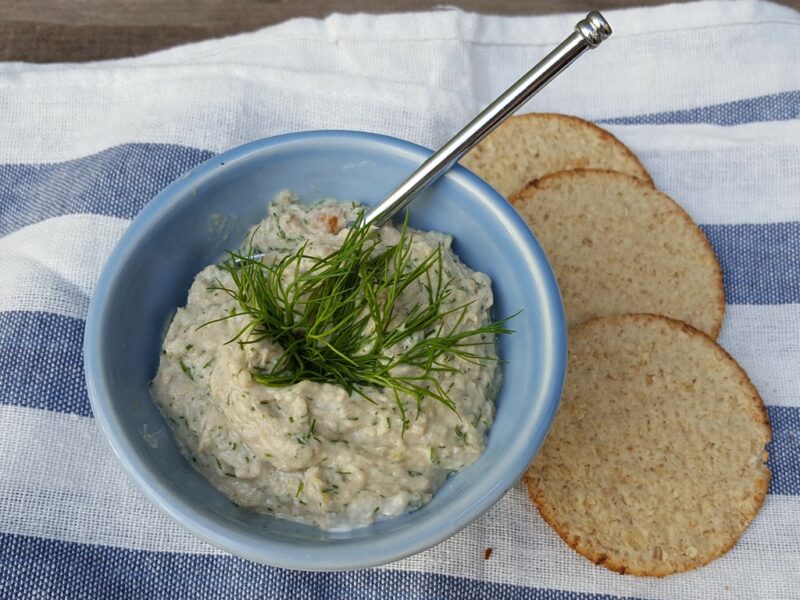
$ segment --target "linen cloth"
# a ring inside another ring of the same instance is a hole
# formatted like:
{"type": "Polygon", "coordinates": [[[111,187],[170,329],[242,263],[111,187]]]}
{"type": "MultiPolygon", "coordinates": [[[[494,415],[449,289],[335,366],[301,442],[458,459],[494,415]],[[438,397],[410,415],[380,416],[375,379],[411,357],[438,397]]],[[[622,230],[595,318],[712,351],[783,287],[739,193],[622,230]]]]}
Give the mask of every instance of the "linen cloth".
{"type": "Polygon", "coordinates": [[[291,131],[330,128],[377,131],[435,148],[564,37],[582,14],[535,17],[480,16],[450,9],[418,14],[332,16],[324,20],[299,19],[253,33],[176,48],[140,58],[85,64],[0,64],[0,596],[10,598],[494,598],[579,599],[602,598],[800,598],[800,13],[777,5],[748,1],[702,3],[606,12],[615,34],[600,48],[583,57],[522,110],[572,113],[601,123],[636,151],[660,189],[674,197],[704,228],[724,268],[728,307],[720,342],[746,369],[768,406],[774,438],[769,448],[773,476],[765,505],[734,549],[702,569],[658,580],[613,574],[576,555],[544,524],[519,484],[483,517],[452,538],[423,553],[383,567],[344,573],[299,573],[258,565],[227,555],[187,533],[152,506],[125,477],[93,421],[83,381],[81,346],[87,306],[104,260],[133,217],[157,192],[185,171],[216,153],[251,140],[291,131]]]}

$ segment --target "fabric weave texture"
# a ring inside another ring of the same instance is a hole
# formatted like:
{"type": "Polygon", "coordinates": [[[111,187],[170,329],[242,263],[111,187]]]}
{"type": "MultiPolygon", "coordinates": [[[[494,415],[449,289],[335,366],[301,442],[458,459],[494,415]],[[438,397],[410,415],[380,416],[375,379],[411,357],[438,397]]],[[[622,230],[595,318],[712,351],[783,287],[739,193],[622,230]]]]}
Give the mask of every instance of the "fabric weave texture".
{"type": "Polygon", "coordinates": [[[518,484],[488,513],[454,537],[419,555],[379,568],[343,573],[300,573],[258,565],[227,555],[185,532],[144,499],[123,474],[93,420],[84,385],[81,346],[87,308],[104,261],[134,216],[165,186],[188,169],[235,145],[285,132],[316,129],[367,129],[436,148],[567,34],[582,14],[535,17],[481,16],[454,10],[388,15],[334,15],[324,20],[299,19],[252,33],[175,48],[144,57],[85,64],[0,64],[0,598],[180,598],[415,599],[800,598],[800,12],[766,2],[707,2],[605,12],[615,32],[597,51],[589,52],[522,110],[572,113],[605,126],[637,153],[660,189],[674,198],[702,225],[724,268],[728,306],[720,342],[745,368],[767,404],[775,436],[769,448],[773,477],[765,506],[732,551],[702,569],[658,580],[613,574],[576,555],[543,522],[518,484]]]}

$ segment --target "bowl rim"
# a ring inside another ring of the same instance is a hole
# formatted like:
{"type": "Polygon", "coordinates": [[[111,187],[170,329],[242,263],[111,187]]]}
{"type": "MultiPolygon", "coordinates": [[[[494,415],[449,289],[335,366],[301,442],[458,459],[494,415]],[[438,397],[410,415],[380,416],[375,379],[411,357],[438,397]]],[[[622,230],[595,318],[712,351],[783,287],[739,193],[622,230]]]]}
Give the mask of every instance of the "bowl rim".
{"type": "Polygon", "coordinates": [[[541,304],[548,327],[539,333],[545,340],[546,380],[541,382],[539,394],[547,401],[538,414],[548,419],[544,432],[533,420],[520,430],[521,438],[494,472],[498,473],[496,480],[478,496],[465,495],[448,505],[448,510],[436,528],[425,529],[412,523],[400,530],[373,539],[365,538],[347,549],[332,542],[312,548],[300,547],[290,542],[260,537],[257,544],[251,538],[233,531],[212,517],[201,513],[150,473],[151,469],[137,454],[109,400],[111,393],[104,372],[104,356],[100,350],[108,308],[101,299],[107,296],[132,252],[147,234],[158,216],[168,212],[202,182],[215,176],[219,166],[270,148],[334,139],[353,141],[375,146],[376,150],[403,155],[422,163],[433,151],[414,143],[381,134],[343,130],[311,130],[259,139],[218,154],[195,167],[168,185],[148,203],[132,221],[107,259],[92,296],[87,316],[83,350],[85,378],[93,415],[112,451],[128,476],[150,501],[177,524],[216,547],[251,561],[289,569],[322,571],[345,570],[375,566],[404,558],[425,550],[457,533],[495,504],[519,479],[543,442],[558,407],[566,370],[566,322],[557,283],[543,251],[529,228],[505,198],[472,172],[456,163],[444,176],[478,197],[484,198],[512,232],[540,276],[541,304]]]}

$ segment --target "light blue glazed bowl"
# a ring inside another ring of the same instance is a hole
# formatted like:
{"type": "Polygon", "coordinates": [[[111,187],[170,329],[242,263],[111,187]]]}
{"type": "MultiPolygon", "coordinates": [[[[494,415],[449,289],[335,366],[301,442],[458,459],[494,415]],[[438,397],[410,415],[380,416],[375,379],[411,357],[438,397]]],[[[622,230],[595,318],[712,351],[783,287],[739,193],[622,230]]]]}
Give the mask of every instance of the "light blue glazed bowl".
{"type": "Polygon", "coordinates": [[[431,154],[430,150],[394,138],[359,132],[325,131],[283,135],[243,145],[207,161],[164,189],[133,221],[106,263],[90,305],[84,344],[86,378],[94,416],[128,475],[161,510],[199,537],[238,556],[280,567],[311,570],[351,569],[378,565],[417,553],[449,537],[483,513],[517,481],[541,445],[557,409],[565,372],[566,330],[561,300],[554,276],[536,239],[510,205],[491,186],[458,165],[410,205],[410,225],[418,229],[443,231],[455,236],[454,251],[469,267],[487,273],[493,281],[496,319],[523,310],[510,324],[516,333],[502,337],[503,379],[487,449],[478,462],[450,478],[427,505],[417,511],[348,532],[331,532],[239,509],[194,470],[180,452],[147,387],[156,372],[163,335],[175,308],[185,304],[191,281],[201,269],[241,243],[248,228],[265,217],[267,204],[281,189],[295,190],[305,202],[330,197],[372,204],[380,199],[431,154]]]}

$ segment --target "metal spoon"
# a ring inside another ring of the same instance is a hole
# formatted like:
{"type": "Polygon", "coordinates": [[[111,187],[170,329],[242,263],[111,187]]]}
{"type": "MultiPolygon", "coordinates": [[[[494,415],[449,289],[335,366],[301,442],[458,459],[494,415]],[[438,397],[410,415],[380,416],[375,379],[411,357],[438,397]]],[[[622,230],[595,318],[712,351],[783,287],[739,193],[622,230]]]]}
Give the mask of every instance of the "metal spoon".
{"type": "MultiPolygon", "coordinates": [[[[467,152],[588,49],[595,48],[613,32],[599,11],[591,11],[585,18],[577,23],[572,33],[543,59],[481,112],[449,141],[425,161],[392,192],[365,213],[365,224],[382,225],[403,208],[420,192],[441,176],[467,152]]],[[[261,252],[250,257],[259,261],[264,256],[261,252]]]]}
{"type": "Polygon", "coordinates": [[[612,33],[610,26],[598,11],[591,11],[586,18],[577,23],[573,32],[549,54],[480,113],[449,141],[430,157],[392,192],[365,213],[365,222],[377,225],[383,224],[404,207],[420,192],[441,176],[467,152],[588,49],[595,48],[612,33]]]}

